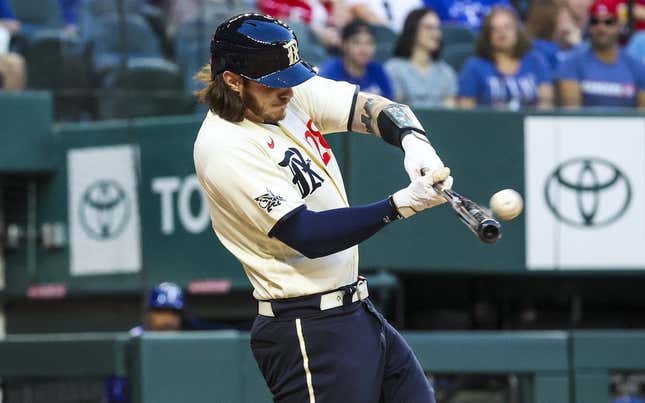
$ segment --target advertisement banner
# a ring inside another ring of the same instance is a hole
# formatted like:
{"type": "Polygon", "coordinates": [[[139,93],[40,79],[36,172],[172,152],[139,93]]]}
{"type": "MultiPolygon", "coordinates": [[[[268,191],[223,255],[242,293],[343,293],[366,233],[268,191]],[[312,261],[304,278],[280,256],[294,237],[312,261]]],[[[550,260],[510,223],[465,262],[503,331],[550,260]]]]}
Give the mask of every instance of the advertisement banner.
{"type": "Polygon", "coordinates": [[[70,244],[70,271],[72,275],[109,274],[140,271],[141,265],[141,237],[137,190],[136,166],[138,149],[134,146],[126,145],[75,149],[68,151],[67,159],[68,169],[68,189],[70,244]]]}
{"type": "Polygon", "coordinates": [[[541,116],[525,118],[526,243],[526,263],[528,269],[645,269],[645,196],[645,119],[618,117],[557,117],[541,116]]]}

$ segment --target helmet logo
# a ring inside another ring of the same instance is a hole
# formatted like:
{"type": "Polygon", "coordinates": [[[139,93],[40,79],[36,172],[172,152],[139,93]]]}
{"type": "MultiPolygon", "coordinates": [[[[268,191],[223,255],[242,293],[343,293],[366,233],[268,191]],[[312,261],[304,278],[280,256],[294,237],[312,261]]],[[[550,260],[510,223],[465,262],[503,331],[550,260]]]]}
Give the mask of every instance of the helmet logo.
{"type": "Polygon", "coordinates": [[[287,54],[289,61],[289,65],[293,65],[294,64],[300,59],[299,56],[298,47],[297,43],[295,39],[293,39],[287,43],[282,46],[287,50],[287,54]]]}

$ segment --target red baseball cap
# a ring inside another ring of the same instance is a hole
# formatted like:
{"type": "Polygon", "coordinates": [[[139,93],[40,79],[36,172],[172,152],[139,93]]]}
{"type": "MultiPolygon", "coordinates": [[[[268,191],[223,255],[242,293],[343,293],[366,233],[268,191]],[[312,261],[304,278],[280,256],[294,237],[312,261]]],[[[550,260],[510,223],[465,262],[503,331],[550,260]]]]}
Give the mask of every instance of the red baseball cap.
{"type": "Polygon", "coordinates": [[[614,0],[595,0],[589,9],[590,16],[595,17],[608,17],[610,16],[616,18],[618,17],[618,1],[614,0]]]}

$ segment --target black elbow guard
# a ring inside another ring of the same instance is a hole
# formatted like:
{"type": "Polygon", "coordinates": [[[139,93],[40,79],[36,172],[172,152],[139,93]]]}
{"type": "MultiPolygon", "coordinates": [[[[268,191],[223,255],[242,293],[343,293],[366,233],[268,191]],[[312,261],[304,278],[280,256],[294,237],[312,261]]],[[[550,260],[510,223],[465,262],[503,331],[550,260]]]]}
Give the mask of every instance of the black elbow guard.
{"type": "Polygon", "coordinates": [[[378,128],[382,139],[388,143],[401,148],[401,141],[404,135],[413,132],[420,133],[425,136],[426,132],[410,108],[406,105],[395,103],[384,107],[378,115],[377,120],[378,128]]]}

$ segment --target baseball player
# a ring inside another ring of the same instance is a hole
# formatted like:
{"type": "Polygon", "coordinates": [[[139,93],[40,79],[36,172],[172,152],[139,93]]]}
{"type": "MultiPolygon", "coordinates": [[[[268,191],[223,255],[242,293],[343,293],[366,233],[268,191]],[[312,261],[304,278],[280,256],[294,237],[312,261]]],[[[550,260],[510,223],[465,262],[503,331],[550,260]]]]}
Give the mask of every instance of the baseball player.
{"type": "Polygon", "coordinates": [[[177,284],[170,282],[163,282],[152,287],[147,295],[147,302],[143,325],[134,327],[130,331],[130,336],[140,336],[145,330],[154,331],[175,331],[182,330],[184,302],[184,294],[182,289],[177,284]]]}
{"type": "Polygon", "coordinates": [[[220,241],[241,263],[253,287],[259,310],[251,331],[251,348],[276,402],[313,403],[435,402],[434,393],[410,347],[369,301],[366,281],[358,275],[358,244],[387,225],[444,202],[432,189],[433,179],[449,188],[453,181],[409,107],[358,90],[357,86],[318,77],[310,65],[300,59],[296,37],[287,24],[261,14],[242,14],[223,22],[212,36],[210,64],[199,75],[206,84],[197,96],[210,107],[193,147],[196,172],[208,202],[213,228],[220,241]],[[404,166],[412,181],[407,187],[369,205],[349,206],[339,166],[323,134],[348,130],[375,135],[405,151],[404,166]]]}
{"type": "MultiPolygon", "coordinates": [[[[163,282],[150,289],[146,297],[146,309],[143,319],[143,324],[132,328],[129,332],[131,337],[140,337],[146,331],[177,331],[182,330],[183,312],[185,306],[184,299],[184,294],[181,288],[177,284],[169,282],[163,282]]],[[[105,392],[104,401],[107,403],[131,403],[130,386],[127,377],[119,376],[111,376],[105,380],[104,387],[105,392]]]]}

